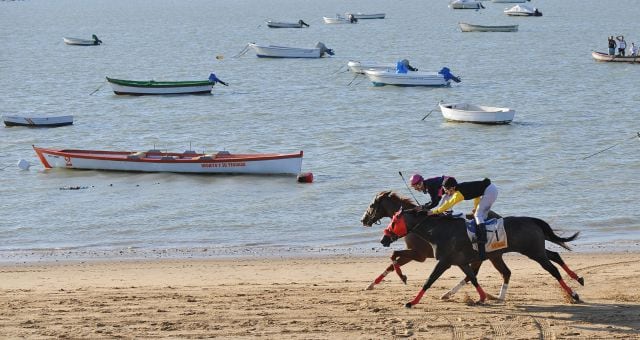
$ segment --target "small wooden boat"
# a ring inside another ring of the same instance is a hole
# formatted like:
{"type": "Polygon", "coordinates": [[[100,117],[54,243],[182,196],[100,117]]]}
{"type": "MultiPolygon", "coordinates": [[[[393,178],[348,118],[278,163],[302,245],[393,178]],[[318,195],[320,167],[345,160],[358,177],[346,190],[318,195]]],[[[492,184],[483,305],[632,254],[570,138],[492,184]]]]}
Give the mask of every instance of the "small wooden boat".
{"type": "Polygon", "coordinates": [[[42,117],[9,116],[3,116],[4,124],[8,127],[16,126],[37,127],[57,127],[69,125],[73,125],[73,116],[71,115],[60,116],[42,117]]]}
{"type": "Polygon", "coordinates": [[[365,74],[374,85],[375,86],[393,85],[400,86],[450,86],[451,81],[459,82],[462,80],[450,73],[449,69],[446,67],[437,72],[431,72],[419,71],[403,73],[399,73],[395,70],[364,70],[365,74]]]}
{"type": "Polygon", "coordinates": [[[518,25],[479,25],[460,22],[458,24],[462,32],[516,32],[518,29],[518,25]]]}
{"type": "Polygon", "coordinates": [[[76,38],[64,37],[63,38],[64,43],[68,45],[85,46],[90,46],[99,45],[103,42],[94,34],[91,40],[85,39],[76,38]]]}
{"type": "Polygon", "coordinates": [[[466,122],[485,124],[509,124],[513,119],[516,111],[508,108],[492,107],[464,103],[448,104],[440,103],[439,106],[443,116],[447,121],[466,122]]]}
{"type": "Polygon", "coordinates": [[[365,13],[363,13],[357,12],[359,13],[350,13],[349,12],[345,13],[345,17],[349,17],[349,15],[353,15],[354,18],[359,20],[362,19],[384,19],[385,17],[385,13],[363,14],[365,13]]]}
{"type": "Polygon", "coordinates": [[[322,42],[318,42],[314,48],[302,48],[268,45],[260,45],[253,43],[249,43],[247,47],[253,48],[258,57],[267,58],[320,58],[326,54],[330,55],[334,55],[333,49],[328,49],[322,42]]]}
{"type": "Polygon", "coordinates": [[[225,151],[209,154],[202,154],[187,150],[183,153],[170,153],[157,150],[151,150],[144,152],[80,150],[68,149],[50,149],[33,146],[36,153],[45,168],[55,168],[141,172],[163,172],[217,174],[261,174],[265,175],[284,174],[296,175],[300,173],[302,164],[303,152],[284,154],[267,153],[259,154],[233,154],[225,151]]]}
{"type": "Polygon", "coordinates": [[[395,72],[396,67],[396,63],[382,63],[363,61],[348,61],[347,65],[351,72],[355,73],[364,74],[366,70],[394,70],[395,72]]]}
{"type": "Polygon", "coordinates": [[[482,9],[486,8],[482,5],[481,1],[471,0],[455,0],[450,2],[449,7],[453,9],[482,9]]]}
{"type": "Polygon", "coordinates": [[[531,0],[491,0],[492,2],[497,3],[524,3],[531,0]]]}
{"type": "Polygon", "coordinates": [[[309,27],[309,25],[302,20],[298,20],[300,21],[294,23],[290,22],[277,22],[269,20],[270,21],[266,21],[267,26],[271,28],[298,28],[309,27]]]}
{"type": "Polygon", "coordinates": [[[640,56],[628,56],[610,55],[607,53],[592,51],[592,56],[596,61],[607,62],[617,62],[636,63],[640,63],[640,56]]]}
{"type": "Polygon", "coordinates": [[[504,10],[504,13],[510,16],[542,16],[542,14],[537,8],[533,8],[529,6],[525,5],[516,5],[511,8],[504,10]]]}
{"type": "Polygon", "coordinates": [[[226,84],[220,80],[212,73],[207,80],[179,81],[156,81],[152,80],[146,81],[124,80],[106,77],[116,95],[160,95],[183,94],[210,94],[213,86],[217,83],[226,84]]]}
{"type": "Polygon", "coordinates": [[[357,23],[358,19],[356,19],[354,15],[350,14],[345,17],[342,16],[338,14],[337,13],[335,17],[323,17],[323,20],[325,24],[353,24],[357,23]]]}

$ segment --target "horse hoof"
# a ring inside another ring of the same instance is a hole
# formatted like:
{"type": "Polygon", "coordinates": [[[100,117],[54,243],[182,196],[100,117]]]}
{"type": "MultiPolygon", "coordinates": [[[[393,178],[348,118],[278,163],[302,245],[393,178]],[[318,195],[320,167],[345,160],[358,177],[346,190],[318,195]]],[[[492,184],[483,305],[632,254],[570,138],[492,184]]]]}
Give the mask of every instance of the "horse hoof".
{"type": "Polygon", "coordinates": [[[575,294],[572,294],[572,298],[574,299],[574,302],[581,302],[581,301],[578,294],[577,293],[573,293],[575,294]]]}
{"type": "Polygon", "coordinates": [[[442,300],[450,300],[452,296],[451,292],[448,292],[444,294],[439,298],[442,300]]]}
{"type": "Polygon", "coordinates": [[[401,279],[404,284],[406,285],[407,283],[407,277],[406,275],[402,275],[401,279]]]}
{"type": "Polygon", "coordinates": [[[584,285],[584,281],[583,277],[580,277],[577,279],[578,283],[580,283],[583,287],[584,285]]]}
{"type": "Polygon", "coordinates": [[[405,304],[405,308],[412,308],[412,304],[413,303],[409,302],[405,304]]]}
{"type": "Polygon", "coordinates": [[[365,290],[373,290],[375,286],[374,284],[370,284],[365,290]]]}

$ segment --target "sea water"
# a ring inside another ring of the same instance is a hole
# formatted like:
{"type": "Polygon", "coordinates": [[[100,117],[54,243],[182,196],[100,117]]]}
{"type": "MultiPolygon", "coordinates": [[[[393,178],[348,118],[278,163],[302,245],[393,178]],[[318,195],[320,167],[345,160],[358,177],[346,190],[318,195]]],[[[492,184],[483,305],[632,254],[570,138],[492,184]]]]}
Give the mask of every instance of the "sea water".
{"type": "MultiPolygon", "coordinates": [[[[363,228],[359,220],[376,193],[384,189],[411,195],[399,173],[406,179],[416,171],[426,176],[451,175],[464,182],[489,177],[500,189],[494,209],[501,214],[542,217],[563,235],[581,231],[575,249],[626,249],[640,244],[637,206],[640,199],[639,64],[596,63],[590,56],[592,50],[606,51],[607,36],[624,34],[628,44],[640,41],[640,24],[634,12],[636,1],[532,1],[543,17],[507,17],[502,11],[511,5],[484,2],[486,10],[451,10],[446,0],[393,2],[378,0],[337,1],[251,0],[138,0],[28,0],[0,2],[0,95],[2,114],[36,116],[74,114],[75,125],[52,129],[0,128],[0,260],[7,261],[155,256],[202,257],[337,254],[382,254],[381,227],[363,228]],[[303,170],[316,176],[313,184],[296,183],[295,177],[106,172],[102,171],[44,170],[31,147],[142,151],[155,148],[169,151],[304,152],[303,170]],[[446,66],[463,81],[448,88],[375,87],[363,77],[345,71],[349,59],[390,63],[405,58],[422,71],[437,71],[446,66]],[[206,80],[212,71],[230,86],[215,85],[212,96],[115,96],[104,77],[140,80],[206,80]],[[511,125],[492,126],[445,122],[436,107],[439,100],[515,108],[515,119],[511,125]],[[318,59],[262,59],[250,51],[237,57],[248,42],[310,48],[320,41],[336,52],[334,57],[318,59]],[[345,12],[386,13],[384,20],[361,20],[355,25],[326,25],[321,18],[345,12]],[[461,33],[457,22],[490,25],[520,25],[515,33],[461,33]],[[64,45],[62,37],[90,38],[95,33],[103,42],[101,46],[81,47],[64,45]],[[305,20],[311,27],[302,29],[269,29],[264,22],[305,20]],[[29,170],[20,170],[16,164],[21,158],[33,164],[29,170]]],[[[463,212],[472,209],[468,201],[455,207],[463,212]]],[[[414,193],[421,204],[429,200],[424,194],[414,193]]]]}

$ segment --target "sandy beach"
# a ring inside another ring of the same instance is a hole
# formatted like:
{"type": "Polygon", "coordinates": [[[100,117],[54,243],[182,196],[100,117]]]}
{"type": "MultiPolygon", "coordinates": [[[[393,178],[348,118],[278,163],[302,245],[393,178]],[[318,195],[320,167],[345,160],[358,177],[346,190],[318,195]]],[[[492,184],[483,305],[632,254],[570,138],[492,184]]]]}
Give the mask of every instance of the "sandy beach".
{"type": "MultiPolygon", "coordinates": [[[[479,298],[471,285],[465,287],[448,302],[438,298],[462,278],[462,274],[458,268],[451,268],[425,295],[420,304],[407,310],[403,305],[413,298],[434,266],[432,258],[424,263],[410,263],[402,268],[409,279],[405,286],[393,272],[373,290],[364,290],[389,262],[385,257],[332,257],[258,260],[252,259],[201,260],[97,261],[0,265],[0,334],[5,338],[228,338],[365,339],[414,338],[428,339],[640,339],[640,253],[568,253],[562,254],[570,267],[585,279],[584,287],[564,275],[566,282],[581,295],[582,303],[571,304],[563,295],[557,282],[536,263],[520,255],[506,255],[505,259],[513,272],[506,302],[488,301],[483,304],[472,303],[479,298]]],[[[484,264],[478,279],[488,293],[497,295],[502,279],[490,264],[484,264]]]]}

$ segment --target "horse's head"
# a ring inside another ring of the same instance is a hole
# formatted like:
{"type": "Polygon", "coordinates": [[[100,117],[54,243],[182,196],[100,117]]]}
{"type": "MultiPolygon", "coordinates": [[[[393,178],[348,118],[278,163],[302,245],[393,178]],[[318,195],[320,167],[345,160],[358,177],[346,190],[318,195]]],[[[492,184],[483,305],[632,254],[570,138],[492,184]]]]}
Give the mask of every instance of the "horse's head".
{"type": "Polygon", "coordinates": [[[410,199],[399,196],[391,191],[382,191],[376,195],[371,203],[361,218],[361,222],[363,226],[370,227],[375,223],[379,223],[380,220],[385,217],[392,217],[396,211],[397,211],[401,208],[412,208],[416,206],[410,199]]]}

